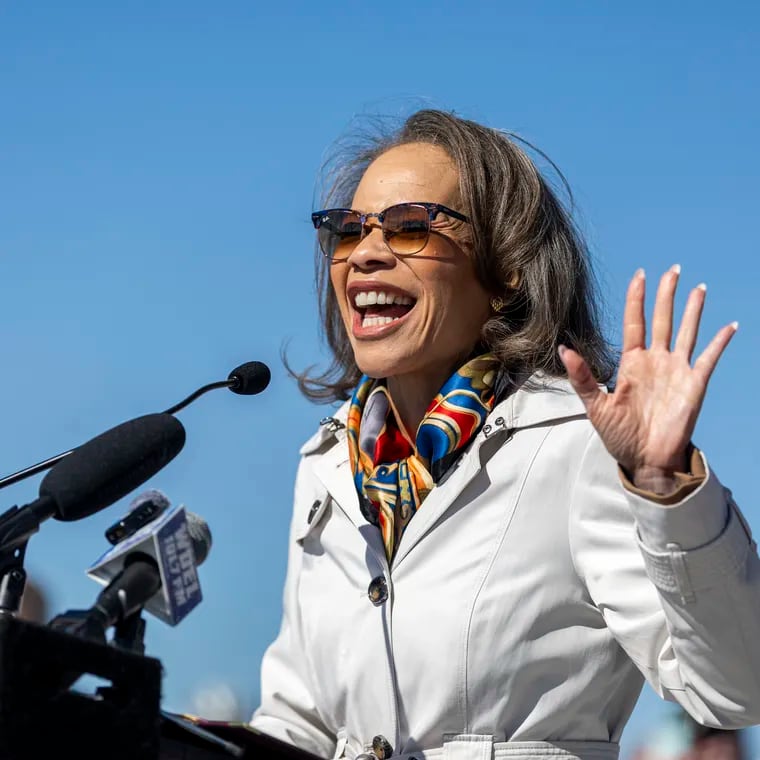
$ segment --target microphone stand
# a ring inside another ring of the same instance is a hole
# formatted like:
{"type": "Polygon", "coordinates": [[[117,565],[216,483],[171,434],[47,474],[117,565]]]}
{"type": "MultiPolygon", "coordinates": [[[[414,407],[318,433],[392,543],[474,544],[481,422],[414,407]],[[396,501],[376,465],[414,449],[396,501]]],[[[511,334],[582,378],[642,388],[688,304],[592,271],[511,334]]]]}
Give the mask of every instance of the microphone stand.
{"type": "Polygon", "coordinates": [[[114,634],[111,641],[107,641],[107,628],[95,610],[91,609],[71,609],[57,615],[47,624],[48,628],[87,640],[109,645],[124,651],[144,656],[145,650],[144,638],[146,627],[146,622],[142,615],[142,607],[135,611],[114,625],[114,634]]]}
{"type": "Polygon", "coordinates": [[[112,644],[121,649],[141,655],[145,654],[145,649],[144,638],[146,626],[146,622],[142,615],[142,608],[138,610],[126,617],[115,625],[112,644]]]}
{"type": "Polygon", "coordinates": [[[24,561],[27,547],[30,537],[35,532],[33,519],[30,523],[25,523],[20,530],[13,531],[13,523],[18,521],[18,516],[21,511],[17,506],[13,506],[0,516],[0,536],[5,537],[0,542],[0,616],[14,616],[18,613],[25,588],[27,576],[24,566],[24,561]]]}
{"type": "Polygon", "coordinates": [[[1,548],[0,553],[0,616],[14,616],[18,613],[25,587],[27,575],[23,565],[28,542],[28,538],[14,548],[1,548]]]}

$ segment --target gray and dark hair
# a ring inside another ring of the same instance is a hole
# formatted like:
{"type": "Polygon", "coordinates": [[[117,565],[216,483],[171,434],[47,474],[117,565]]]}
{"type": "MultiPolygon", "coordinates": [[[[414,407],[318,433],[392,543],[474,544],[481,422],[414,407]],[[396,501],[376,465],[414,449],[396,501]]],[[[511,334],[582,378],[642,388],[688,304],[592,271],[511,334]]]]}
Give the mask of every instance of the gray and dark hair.
{"type": "MultiPolygon", "coordinates": [[[[599,296],[588,249],[568,210],[520,144],[529,145],[518,137],[439,110],[419,110],[395,130],[363,138],[360,145],[340,146],[336,155],[323,166],[322,207],[349,207],[362,176],[371,162],[394,146],[422,142],[442,147],[458,167],[461,210],[470,219],[468,244],[479,280],[504,306],[484,324],[481,335],[483,350],[493,352],[500,362],[503,373],[510,378],[525,378],[538,371],[553,377],[567,374],[556,353],[559,343],[579,351],[600,383],[609,383],[615,370],[614,354],[602,333],[599,296]]],[[[333,360],[322,374],[310,375],[312,368],[300,374],[293,372],[303,393],[313,401],[330,402],[349,398],[360,377],[329,276],[330,262],[316,249],[316,275],[323,333],[333,360]]],[[[542,152],[536,151],[552,165],[571,200],[570,188],[559,170],[542,152]]]]}

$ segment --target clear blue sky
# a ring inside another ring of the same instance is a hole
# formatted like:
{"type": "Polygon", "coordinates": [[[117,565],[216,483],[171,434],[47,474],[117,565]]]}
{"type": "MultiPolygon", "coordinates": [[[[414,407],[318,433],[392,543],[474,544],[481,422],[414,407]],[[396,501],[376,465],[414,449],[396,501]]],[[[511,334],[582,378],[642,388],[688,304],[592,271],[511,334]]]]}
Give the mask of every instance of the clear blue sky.
{"type": "MultiPolygon", "coordinates": [[[[0,475],[71,447],[128,418],[167,407],[203,383],[222,378],[239,362],[259,358],[272,366],[273,382],[265,395],[245,399],[220,390],[180,414],[189,435],[183,454],[149,483],[208,519],[216,543],[201,573],[205,601],[175,630],[149,619],[147,649],[165,663],[165,706],[189,710],[192,692],[215,681],[230,682],[249,706],[257,703],[260,657],[277,630],[296,449],[327,411],[303,401],[278,359],[285,340],[298,367],[322,360],[312,279],[313,231],[309,222],[316,172],[326,148],[361,113],[402,115],[419,104],[434,105],[524,135],[556,160],[573,187],[608,300],[610,332],[616,340],[624,285],[639,265],[653,277],[675,262],[682,264],[684,285],[708,284],[703,340],[727,321],[738,320],[741,328],[715,374],[697,432],[697,442],[760,532],[756,481],[760,347],[758,235],[760,10],[750,2],[416,2],[357,3],[255,2],[6,2],[0,3],[0,342],[2,346],[0,475]]],[[[53,613],[90,604],[98,590],[83,570],[104,548],[103,529],[125,510],[126,501],[78,524],[47,523],[29,545],[27,568],[48,589],[53,613]]],[[[624,740],[626,754],[664,708],[646,691],[624,740]]],[[[37,479],[3,491],[3,504],[26,503],[36,497],[37,479]]]]}

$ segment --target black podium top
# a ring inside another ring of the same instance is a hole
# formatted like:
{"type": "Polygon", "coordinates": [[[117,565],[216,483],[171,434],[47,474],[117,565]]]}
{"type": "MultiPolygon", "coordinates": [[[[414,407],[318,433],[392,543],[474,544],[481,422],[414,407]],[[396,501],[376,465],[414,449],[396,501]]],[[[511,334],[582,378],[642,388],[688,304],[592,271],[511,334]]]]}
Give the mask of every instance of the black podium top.
{"type": "Polygon", "coordinates": [[[224,758],[267,758],[273,760],[320,760],[316,756],[254,730],[244,724],[219,723],[162,712],[160,708],[161,664],[159,660],[0,614],[0,757],[4,760],[47,760],[52,757],[64,757],[76,760],[213,760],[224,758]],[[93,675],[110,683],[90,695],[78,693],[69,687],[82,675],[93,675]]]}

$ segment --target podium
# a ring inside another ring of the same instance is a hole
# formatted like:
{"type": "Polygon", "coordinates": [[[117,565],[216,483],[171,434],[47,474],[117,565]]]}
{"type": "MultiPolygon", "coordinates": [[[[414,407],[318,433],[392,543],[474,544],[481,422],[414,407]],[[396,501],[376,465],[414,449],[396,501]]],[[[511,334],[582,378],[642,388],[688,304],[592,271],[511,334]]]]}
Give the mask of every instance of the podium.
{"type": "Polygon", "coordinates": [[[316,756],[242,725],[197,721],[162,711],[160,707],[162,667],[159,660],[6,616],[0,619],[0,759],[5,760],[30,760],[65,757],[77,760],[217,760],[227,758],[286,760],[320,760],[316,756]],[[69,688],[81,675],[92,675],[108,683],[91,695],[76,693],[69,688]]]}

